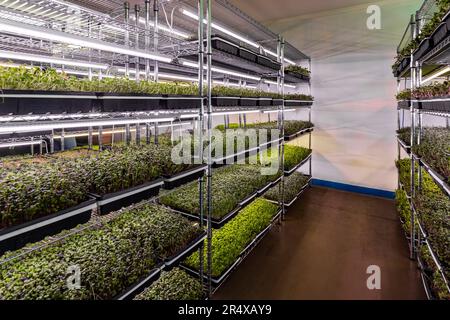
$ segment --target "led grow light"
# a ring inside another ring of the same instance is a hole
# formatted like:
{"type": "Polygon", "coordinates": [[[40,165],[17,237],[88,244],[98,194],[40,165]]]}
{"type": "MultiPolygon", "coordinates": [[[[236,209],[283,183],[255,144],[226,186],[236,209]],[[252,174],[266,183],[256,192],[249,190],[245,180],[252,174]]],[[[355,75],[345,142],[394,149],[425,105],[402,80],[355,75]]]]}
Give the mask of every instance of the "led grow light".
{"type": "MultiPolygon", "coordinates": [[[[224,33],[240,41],[248,44],[256,48],[262,47],[258,44],[245,38],[244,37],[233,32],[227,29],[212,22],[211,25],[212,28],[224,33]]],[[[182,13],[187,16],[198,21],[198,15],[187,10],[183,9],[182,13]]],[[[273,56],[277,58],[279,56],[274,52],[264,48],[262,48],[266,53],[273,56]]],[[[295,65],[295,62],[286,58],[284,58],[284,62],[286,62],[290,64],[295,65]]],[[[207,24],[207,20],[205,18],[203,23],[207,24]]]]}
{"type": "Polygon", "coordinates": [[[73,45],[77,45],[83,47],[120,54],[144,58],[169,63],[173,60],[171,58],[160,55],[148,53],[147,52],[135,49],[131,49],[121,46],[113,45],[103,41],[90,39],[83,37],[54,30],[47,29],[35,26],[22,24],[11,21],[2,20],[0,23],[0,31],[3,32],[21,35],[73,45]]]}
{"type": "Polygon", "coordinates": [[[0,143],[0,148],[6,148],[22,146],[28,146],[41,144],[43,142],[40,140],[36,140],[38,141],[32,141],[18,142],[0,143]]]}
{"type": "Polygon", "coordinates": [[[105,70],[109,67],[107,66],[109,65],[75,60],[65,59],[55,57],[30,54],[0,50],[0,58],[15,60],[27,61],[54,64],[58,64],[72,66],[77,67],[98,69],[105,70]]]}
{"type": "MultiPolygon", "coordinates": [[[[225,74],[248,79],[258,81],[262,78],[254,76],[253,76],[242,73],[237,72],[226,69],[215,67],[211,67],[211,71],[225,74]]],[[[182,61],[182,65],[195,68],[199,68],[199,67],[198,63],[191,62],[187,61],[182,61]]],[[[207,69],[207,66],[204,66],[204,69],[207,69]]]]}
{"type": "MultiPolygon", "coordinates": [[[[266,80],[263,81],[267,84],[278,85],[278,83],[274,81],[266,80]]],[[[292,88],[295,89],[296,87],[296,86],[288,84],[284,84],[284,86],[288,88],[292,88]]]]}
{"type": "Polygon", "coordinates": [[[422,80],[422,83],[424,83],[428,82],[445,74],[449,72],[450,72],[450,67],[448,66],[443,69],[437,72],[422,80]]]}
{"type": "Polygon", "coordinates": [[[174,118],[145,118],[141,119],[124,119],[112,120],[82,121],[62,123],[38,123],[22,125],[6,125],[0,127],[0,134],[15,132],[49,131],[55,129],[69,129],[73,128],[94,127],[105,126],[120,125],[133,124],[146,123],[150,123],[171,122],[175,120],[174,118]]]}
{"type": "MultiPolygon", "coordinates": [[[[268,114],[277,113],[281,111],[282,110],[264,110],[263,112],[264,114],[268,114]]],[[[284,112],[294,112],[297,110],[295,109],[285,109],[284,112]]]]}
{"type": "MultiPolygon", "coordinates": [[[[158,27],[158,31],[161,30],[168,33],[178,36],[182,38],[187,39],[189,38],[189,35],[178,30],[168,27],[164,25],[159,24],[158,27]]],[[[146,24],[146,22],[145,18],[140,17],[139,22],[141,24],[146,24]]],[[[154,22],[151,20],[149,20],[149,23],[152,28],[154,26],[154,22]]],[[[130,17],[131,20],[135,21],[135,17],[133,16],[130,17]]],[[[123,31],[122,28],[121,31],[123,31]]]]}
{"type": "Polygon", "coordinates": [[[259,113],[262,111],[260,110],[247,110],[243,111],[235,111],[217,112],[213,112],[212,115],[213,116],[233,115],[246,114],[254,114],[259,113]]]}
{"type": "MultiPolygon", "coordinates": [[[[65,133],[64,138],[70,138],[85,137],[89,136],[89,132],[84,132],[82,133],[66,134],[65,133]]],[[[121,133],[125,133],[127,131],[124,129],[116,129],[114,130],[110,130],[102,131],[103,136],[104,135],[121,133]]],[[[179,123],[175,124],[175,123],[171,125],[159,125],[158,128],[180,127],[187,126],[191,124],[189,123],[183,123],[179,124],[179,123]]],[[[90,134],[93,136],[98,136],[100,132],[96,131],[94,131],[90,134]]],[[[56,139],[60,139],[63,137],[60,135],[56,135],[52,137],[56,139]]],[[[128,131],[132,132],[136,132],[137,130],[133,128],[132,128],[128,131]]],[[[142,127],[141,130],[142,132],[142,127]]]]}

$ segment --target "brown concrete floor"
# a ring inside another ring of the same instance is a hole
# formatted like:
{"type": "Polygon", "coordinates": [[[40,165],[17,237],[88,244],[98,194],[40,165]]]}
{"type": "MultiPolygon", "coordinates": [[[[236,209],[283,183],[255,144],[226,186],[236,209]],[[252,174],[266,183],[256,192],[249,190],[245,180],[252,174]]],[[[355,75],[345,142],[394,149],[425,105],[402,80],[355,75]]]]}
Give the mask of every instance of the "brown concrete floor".
{"type": "Polygon", "coordinates": [[[281,227],[277,226],[269,233],[214,295],[213,299],[286,300],[304,300],[319,299],[333,300],[362,299],[382,299],[389,300],[426,299],[416,264],[408,258],[408,246],[401,229],[393,201],[323,188],[314,187],[304,193],[302,197],[288,212],[286,220],[281,227]],[[369,265],[378,265],[381,269],[381,290],[370,291],[366,285],[367,277],[366,270],[369,265]]]}

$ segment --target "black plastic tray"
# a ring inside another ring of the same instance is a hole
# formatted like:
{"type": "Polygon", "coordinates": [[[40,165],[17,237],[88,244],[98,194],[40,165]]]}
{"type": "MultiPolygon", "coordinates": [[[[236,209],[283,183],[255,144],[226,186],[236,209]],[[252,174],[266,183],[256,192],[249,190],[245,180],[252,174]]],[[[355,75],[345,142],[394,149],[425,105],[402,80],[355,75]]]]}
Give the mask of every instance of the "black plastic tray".
{"type": "Polygon", "coordinates": [[[239,50],[239,57],[240,57],[251,62],[257,63],[257,54],[254,53],[248,50],[241,48],[239,50]]]}
{"type": "Polygon", "coordinates": [[[157,265],[156,264],[155,268],[150,271],[148,276],[145,277],[141,279],[135,284],[131,286],[126,289],[120,294],[113,299],[116,300],[130,300],[134,299],[137,295],[141,293],[149,286],[160,277],[162,265],[161,263],[157,265]]]}
{"type": "Polygon", "coordinates": [[[310,154],[298,164],[296,166],[289,170],[285,170],[284,172],[285,176],[289,176],[293,174],[295,171],[301,167],[311,159],[312,155],[313,154],[310,154]]]}
{"type": "Polygon", "coordinates": [[[239,101],[239,105],[241,106],[245,106],[252,107],[257,106],[257,104],[258,98],[250,97],[241,97],[239,101]]]}
{"type": "Polygon", "coordinates": [[[160,101],[162,109],[174,110],[189,109],[200,109],[202,103],[202,99],[200,97],[196,96],[180,96],[170,95],[169,96],[165,96],[163,97],[165,98],[160,101]]]}
{"type": "Polygon", "coordinates": [[[265,98],[259,97],[257,101],[257,105],[263,107],[271,106],[272,104],[272,100],[274,99],[270,98],[265,98]]]}
{"type": "Polygon", "coordinates": [[[205,171],[207,167],[205,166],[200,166],[196,167],[172,176],[164,178],[164,189],[169,190],[171,190],[182,185],[190,182],[204,175],[204,171],[205,171]]]}
{"type": "Polygon", "coordinates": [[[435,97],[437,98],[429,99],[429,101],[425,100],[421,100],[418,104],[418,108],[425,111],[436,112],[440,112],[449,113],[450,111],[450,100],[446,100],[450,98],[450,97],[435,97]]]}
{"type": "Polygon", "coordinates": [[[102,196],[94,194],[92,195],[97,199],[98,205],[99,215],[105,215],[111,212],[119,210],[124,207],[126,207],[139,202],[143,200],[149,199],[157,195],[158,195],[160,189],[164,183],[163,179],[159,179],[125,190],[108,194],[102,196]]]}
{"type": "Polygon", "coordinates": [[[212,99],[212,105],[218,107],[238,106],[239,106],[239,102],[240,98],[238,97],[227,97],[217,96],[213,96],[212,99]]]}
{"type": "Polygon", "coordinates": [[[286,140],[284,141],[289,141],[294,139],[298,137],[303,135],[303,134],[312,132],[314,129],[314,127],[309,127],[311,128],[308,128],[301,130],[298,132],[291,135],[285,135],[284,139],[286,140]]]}
{"type": "Polygon", "coordinates": [[[99,93],[98,98],[101,102],[101,111],[106,112],[124,112],[145,111],[156,110],[164,107],[164,102],[163,104],[164,97],[160,95],[131,94],[104,93],[99,93]]]}
{"type": "Polygon", "coordinates": [[[52,91],[20,90],[0,90],[0,115],[5,115],[12,114],[17,115],[38,114],[49,114],[76,113],[80,112],[85,113],[93,111],[94,102],[97,98],[96,93],[86,92],[74,92],[52,91]]]}
{"type": "Polygon", "coordinates": [[[413,56],[414,56],[414,60],[417,61],[419,60],[429,52],[433,46],[433,43],[431,39],[429,38],[425,38],[420,44],[418,48],[414,51],[413,56]]]}
{"type": "Polygon", "coordinates": [[[448,36],[449,32],[447,25],[448,24],[444,22],[439,25],[439,26],[433,33],[431,36],[432,42],[434,45],[435,46],[437,45],[448,36]]]}
{"type": "Polygon", "coordinates": [[[175,266],[181,261],[188,256],[198,249],[205,239],[207,235],[206,231],[204,232],[203,232],[192,241],[183,249],[173,255],[169,257],[164,259],[164,268],[165,270],[169,270],[173,268],[175,266]]]}
{"type": "Polygon", "coordinates": [[[295,100],[285,100],[285,107],[302,107],[311,106],[313,105],[313,101],[309,101],[295,100]]]}
{"type": "Polygon", "coordinates": [[[7,251],[11,251],[19,249],[29,243],[37,242],[47,237],[58,233],[64,230],[70,229],[89,221],[91,217],[92,211],[96,206],[96,200],[90,196],[88,200],[83,202],[76,206],[60,211],[56,213],[33,220],[13,227],[4,229],[0,231],[0,256],[7,251]]]}
{"type": "Polygon", "coordinates": [[[223,39],[219,37],[213,37],[211,40],[212,46],[213,48],[233,55],[238,56],[239,52],[239,46],[235,45],[230,42],[223,39]]]}

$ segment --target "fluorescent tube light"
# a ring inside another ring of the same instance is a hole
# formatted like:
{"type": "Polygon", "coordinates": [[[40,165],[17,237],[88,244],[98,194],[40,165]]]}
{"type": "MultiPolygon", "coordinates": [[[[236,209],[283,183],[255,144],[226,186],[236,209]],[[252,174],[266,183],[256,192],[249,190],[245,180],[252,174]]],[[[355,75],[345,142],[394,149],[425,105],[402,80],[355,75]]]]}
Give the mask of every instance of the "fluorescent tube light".
{"type": "MultiPolygon", "coordinates": [[[[281,111],[280,110],[266,110],[262,112],[265,114],[277,113],[281,111]]],[[[284,112],[294,112],[297,110],[295,109],[285,109],[284,112]]]]}
{"type": "MultiPolygon", "coordinates": [[[[82,133],[66,134],[65,133],[64,138],[71,138],[84,137],[89,136],[89,132],[84,132],[82,133]]],[[[102,131],[103,136],[104,135],[120,133],[124,133],[127,131],[124,129],[116,129],[114,130],[110,130],[102,131]]],[[[190,123],[186,123],[176,124],[171,125],[159,125],[158,128],[181,127],[190,125],[190,123]]],[[[96,131],[93,131],[92,134],[94,136],[98,136],[100,132],[96,131]]],[[[55,135],[54,138],[57,139],[61,139],[62,135],[55,135]]],[[[136,132],[137,130],[132,128],[131,127],[130,132],[136,132]]],[[[143,128],[141,128],[142,132],[143,128]]]]}
{"type": "Polygon", "coordinates": [[[77,67],[99,69],[104,70],[108,69],[108,65],[75,60],[65,59],[55,57],[30,54],[15,52],[6,51],[0,50],[0,58],[15,60],[30,61],[35,62],[39,62],[51,64],[58,64],[72,66],[77,67]]]}
{"type": "MultiPolygon", "coordinates": [[[[180,31],[161,24],[158,24],[158,31],[160,30],[168,33],[173,34],[182,38],[187,39],[189,38],[189,35],[180,31]]],[[[139,20],[139,23],[144,25],[147,23],[146,22],[145,18],[141,17],[139,20]]],[[[148,22],[153,29],[154,24],[155,23],[151,20],[148,22]]],[[[129,18],[132,20],[135,21],[135,17],[133,16],[129,18]]]]}
{"type": "Polygon", "coordinates": [[[28,146],[41,144],[42,142],[41,140],[37,140],[38,141],[15,142],[5,143],[0,143],[0,148],[5,148],[23,146],[28,146]]]}
{"type": "Polygon", "coordinates": [[[160,55],[148,53],[146,51],[131,49],[125,47],[112,44],[105,42],[58,31],[30,25],[26,25],[14,22],[15,21],[8,21],[2,20],[0,23],[0,31],[10,33],[31,37],[73,45],[78,45],[82,47],[88,48],[120,54],[138,57],[169,63],[173,60],[171,58],[160,55]]]}
{"type": "Polygon", "coordinates": [[[248,110],[246,111],[232,111],[220,112],[216,112],[212,113],[212,116],[216,116],[231,115],[248,114],[252,114],[259,113],[262,111],[260,110],[248,110]]]}
{"type": "MultiPolygon", "coordinates": [[[[228,35],[248,44],[256,48],[260,48],[259,44],[258,44],[243,37],[229,30],[214,23],[211,23],[211,27],[228,35]]],[[[198,15],[187,10],[183,9],[182,13],[185,15],[198,21],[199,20],[198,15]]],[[[205,19],[203,20],[204,24],[207,24],[207,20],[205,19]]]]}
{"type": "Polygon", "coordinates": [[[141,119],[129,119],[107,120],[94,120],[73,122],[63,123],[60,122],[56,123],[37,123],[24,125],[0,126],[0,133],[21,132],[44,131],[48,131],[54,129],[69,129],[73,128],[94,127],[104,126],[121,125],[129,124],[148,123],[171,122],[175,120],[174,118],[146,118],[141,119]]]}
{"type": "MultiPolygon", "coordinates": [[[[185,76],[178,75],[172,74],[158,73],[158,77],[166,79],[177,80],[194,82],[198,82],[198,78],[196,78],[185,76]]],[[[118,72],[125,73],[127,69],[123,68],[118,68],[118,72]]],[[[136,74],[136,70],[134,69],[130,69],[129,72],[131,74],[136,74]]],[[[140,74],[142,73],[140,72],[139,72],[140,74]]]]}
{"type": "MultiPolygon", "coordinates": [[[[260,48],[260,45],[237,34],[227,29],[212,22],[211,25],[212,28],[222,32],[234,38],[250,45],[256,48],[260,48]]],[[[198,15],[187,10],[183,9],[182,13],[185,15],[198,21],[198,15]]],[[[277,58],[278,56],[276,53],[267,49],[263,48],[263,49],[267,54],[272,55],[272,56],[277,58]]],[[[284,62],[294,65],[295,65],[295,62],[286,58],[284,58],[284,62]]],[[[207,24],[207,20],[205,18],[203,23],[207,24]]]]}
{"type": "MultiPolygon", "coordinates": [[[[226,69],[215,67],[210,67],[213,72],[223,73],[221,74],[226,74],[242,78],[258,81],[262,78],[254,76],[253,76],[242,73],[237,72],[226,69]]],[[[187,61],[183,61],[182,64],[185,66],[196,68],[200,68],[199,67],[198,63],[191,62],[187,61]]],[[[207,69],[207,66],[204,66],[204,69],[207,69]]]]}
{"type": "Polygon", "coordinates": [[[448,66],[443,69],[429,76],[429,77],[422,80],[422,83],[424,83],[428,82],[445,74],[449,72],[450,72],[450,66],[448,66]]]}
{"type": "MultiPolygon", "coordinates": [[[[277,82],[268,80],[263,81],[267,84],[277,85],[277,82]]],[[[284,86],[288,88],[292,88],[295,89],[296,87],[296,86],[288,84],[284,84],[284,86]]]]}

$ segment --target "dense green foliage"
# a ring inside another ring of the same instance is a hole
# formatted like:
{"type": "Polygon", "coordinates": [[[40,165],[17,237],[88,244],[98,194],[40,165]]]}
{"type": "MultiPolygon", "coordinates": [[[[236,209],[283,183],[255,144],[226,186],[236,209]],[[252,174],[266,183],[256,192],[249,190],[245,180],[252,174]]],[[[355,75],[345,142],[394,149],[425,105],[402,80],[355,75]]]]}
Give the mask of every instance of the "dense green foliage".
{"type": "MultiPolygon", "coordinates": [[[[420,249],[420,254],[423,261],[426,266],[427,270],[426,270],[429,275],[430,280],[431,284],[431,288],[434,293],[436,298],[440,300],[450,300],[450,293],[447,289],[446,284],[429,251],[426,245],[422,245],[420,249]]],[[[447,270],[447,279],[450,274],[447,270]]]]}
{"type": "Polygon", "coordinates": [[[130,93],[154,95],[170,94],[171,95],[198,95],[198,86],[193,84],[169,82],[165,83],[159,83],[142,80],[138,82],[124,77],[96,79],[92,80],[85,78],[82,79],[62,73],[58,73],[55,69],[43,69],[36,67],[30,69],[23,67],[12,68],[4,67],[0,67],[0,88],[4,89],[25,90],[64,91],[98,92],[113,93],[130,93]]]}
{"type": "Polygon", "coordinates": [[[434,128],[425,128],[424,127],[420,144],[413,147],[413,152],[424,159],[429,165],[441,175],[442,175],[447,183],[450,183],[450,129],[446,128],[440,128],[436,127],[434,128]]]}
{"type": "Polygon", "coordinates": [[[406,193],[402,190],[397,190],[395,195],[397,211],[401,219],[402,223],[402,227],[406,234],[410,235],[411,227],[411,211],[408,198],[407,197],[406,193]]]}
{"type": "MultiPolygon", "coordinates": [[[[227,167],[219,168],[214,171],[212,182],[212,217],[216,219],[220,219],[237,207],[239,203],[272,181],[276,179],[276,176],[266,175],[261,174],[261,167],[256,165],[235,165],[227,167]]],[[[169,206],[177,210],[197,215],[200,213],[199,198],[199,189],[197,181],[183,186],[168,195],[163,196],[158,200],[163,204],[169,206]]],[[[206,207],[206,192],[204,192],[205,198],[204,203],[206,207]]]]}
{"type": "Polygon", "coordinates": [[[301,76],[304,76],[309,77],[311,74],[310,70],[307,69],[298,65],[290,65],[285,68],[286,73],[287,72],[289,72],[297,74],[301,76]]]}
{"type": "MultiPolygon", "coordinates": [[[[298,172],[294,172],[291,176],[285,177],[284,182],[285,187],[284,188],[284,202],[289,203],[294,200],[294,199],[302,188],[308,183],[309,177],[302,174],[298,172]]],[[[264,197],[270,200],[275,201],[279,201],[279,185],[276,185],[267,192],[265,193],[264,197]]]]}
{"type": "MultiPolygon", "coordinates": [[[[233,219],[220,229],[213,229],[211,247],[212,245],[212,273],[213,277],[219,277],[238,259],[242,251],[260,232],[270,225],[272,219],[276,214],[278,209],[276,205],[269,202],[263,199],[257,199],[244,209],[233,219]]],[[[191,267],[197,269],[199,268],[199,254],[196,252],[186,260],[186,264],[191,267]]],[[[206,261],[206,250],[205,255],[204,261],[206,261]]]]}
{"type": "Polygon", "coordinates": [[[407,146],[410,146],[411,142],[411,128],[409,127],[405,127],[398,130],[397,131],[398,138],[407,146]]]}
{"type": "Polygon", "coordinates": [[[284,169],[287,171],[291,170],[305,159],[312,153],[312,150],[310,149],[298,146],[289,145],[285,145],[284,150],[284,169]]]}
{"type": "Polygon", "coordinates": [[[442,20],[446,14],[450,9],[450,0],[436,0],[437,10],[431,18],[423,28],[418,36],[407,44],[398,54],[396,58],[396,61],[392,67],[394,69],[396,69],[399,63],[406,57],[410,55],[412,51],[416,50],[420,44],[425,38],[430,37],[440,24],[442,20]]]}
{"type": "Polygon", "coordinates": [[[190,276],[184,271],[178,268],[177,268],[167,272],[163,272],[159,279],[143,292],[134,298],[137,300],[199,300],[203,298],[203,287],[199,280],[190,276]]]}
{"type": "Polygon", "coordinates": [[[436,83],[425,86],[421,86],[421,87],[415,89],[412,94],[413,94],[414,98],[419,99],[426,99],[440,97],[448,97],[450,92],[450,82],[446,81],[445,81],[441,83],[436,83]]]}
{"type": "Polygon", "coordinates": [[[187,168],[187,165],[175,165],[171,160],[171,146],[164,144],[157,145],[152,144],[137,146],[118,146],[112,149],[99,152],[83,150],[77,150],[58,153],[54,155],[30,157],[13,157],[0,160],[0,228],[13,226],[25,222],[69,208],[87,200],[89,192],[102,195],[123,190],[132,187],[154,180],[164,174],[173,174],[187,168]]]}
{"type": "Polygon", "coordinates": [[[396,95],[396,99],[399,101],[404,100],[410,100],[411,98],[411,90],[409,89],[402,91],[396,95]]]}
{"type": "Polygon", "coordinates": [[[173,255],[192,241],[200,234],[201,230],[186,219],[157,205],[144,205],[126,209],[117,218],[90,227],[86,225],[77,233],[64,232],[58,235],[17,251],[5,254],[2,258],[6,259],[24,255],[0,265],[0,299],[111,299],[149,273],[159,260],[173,255]],[[68,270],[69,266],[78,266],[81,273],[81,289],[71,289],[67,284],[68,270]],[[57,237],[63,240],[45,245],[41,249],[27,253],[32,246],[39,246],[57,237]]]}
{"type": "MultiPolygon", "coordinates": [[[[427,173],[423,171],[422,186],[421,190],[417,191],[413,199],[416,210],[421,224],[428,236],[428,239],[438,259],[444,267],[448,278],[450,275],[449,269],[450,265],[450,253],[448,249],[450,246],[450,222],[447,215],[450,211],[450,199],[440,189],[434,182],[431,176],[427,173]]],[[[406,196],[401,190],[397,190],[397,207],[401,216],[405,222],[404,229],[410,231],[410,218],[409,205],[407,202],[406,196]]],[[[410,175],[411,162],[408,158],[397,162],[400,180],[404,185],[406,193],[410,194],[410,175]]],[[[442,289],[442,280],[439,275],[435,271],[435,275],[432,280],[436,282],[433,287],[442,289]]],[[[429,268],[435,268],[433,260],[429,260],[429,268]]],[[[438,293],[440,296],[449,294],[444,291],[438,293]]],[[[418,186],[418,174],[415,174],[416,184],[418,186]]]]}
{"type": "MultiPolygon", "coordinates": [[[[285,136],[289,136],[295,134],[305,129],[312,128],[314,127],[314,124],[308,121],[290,120],[286,120],[284,123],[285,136]]],[[[266,122],[246,123],[246,129],[258,129],[256,130],[262,129],[269,130],[268,132],[270,135],[270,130],[274,129],[278,129],[276,120],[271,122],[266,122]]],[[[227,129],[238,129],[240,124],[235,123],[230,123],[227,129]]],[[[225,130],[225,125],[220,125],[215,128],[223,131],[225,130]]]]}

